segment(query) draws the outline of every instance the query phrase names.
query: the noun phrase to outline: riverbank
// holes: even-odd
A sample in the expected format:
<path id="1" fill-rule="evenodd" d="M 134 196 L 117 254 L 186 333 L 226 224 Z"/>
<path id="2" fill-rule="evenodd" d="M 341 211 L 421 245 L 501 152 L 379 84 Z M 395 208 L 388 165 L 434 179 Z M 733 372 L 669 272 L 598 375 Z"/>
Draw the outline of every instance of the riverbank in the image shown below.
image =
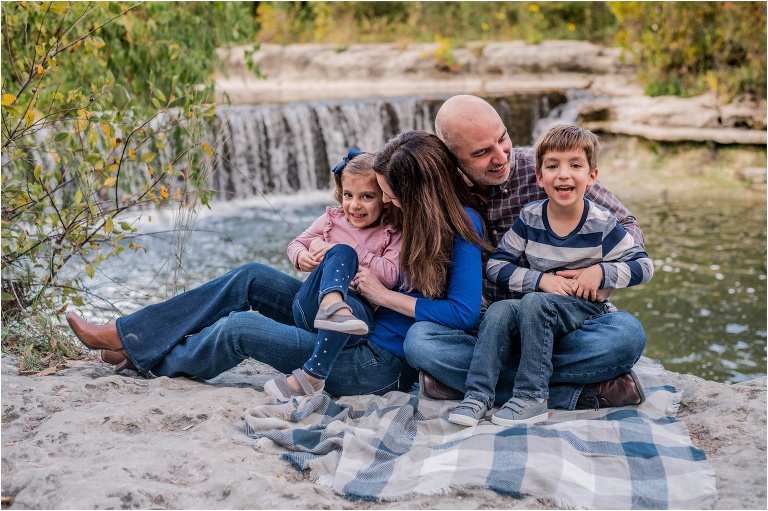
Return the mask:
<path id="1" fill-rule="evenodd" d="M 109 367 L 92 361 L 75 360 L 46 374 L 19 376 L 16 358 L 2 355 L 2 496 L 11 499 L 7 509 L 135 509 L 498 509 L 557 509 L 530 496 L 519 500 L 482 489 L 457 490 L 445 495 L 420 496 L 396 502 L 349 501 L 310 481 L 309 474 L 300 473 L 279 458 L 233 442 L 229 434 L 246 409 L 266 402 L 266 395 L 258 390 L 275 371 L 262 364 L 250 363 L 239 366 L 207 384 L 182 378 L 142 379 L 132 372 L 114 376 Z M 766 377 L 729 386 L 686 375 L 668 373 L 674 384 L 683 394 L 677 418 L 686 424 L 694 444 L 705 451 L 716 474 L 718 493 L 714 509 L 766 509 Z"/>
<path id="2" fill-rule="evenodd" d="M 491 96 L 526 91 L 582 89 L 591 92 L 596 98 L 579 105 L 580 124 L 599 132 L 634 136 L 659 141 L 766 145 L 766 98 L 738 98 L 725 102 L 712 93 L 690 98 L 664 97 L 646 98 L 631 65 L 626 62 L 619 48 L 605 47 L 582 41 L 545 41 L 535 45 L 517 41 L 504 42 L 469 42 L 464 47 L 451 50 L 455 64 L 450 71 L 443 64 L 439 44 L 355 44 L 342 47 L 328 44 L 264 45 L 249 58 L 267 78 L 259 79 L 246 68 L 245 47 L 218 50 L 226 69 L 217 75 L 216 86 L 221 99 L 227 98 L 234 103 L 289 102 L 328 99 L 463 93 Z"/>

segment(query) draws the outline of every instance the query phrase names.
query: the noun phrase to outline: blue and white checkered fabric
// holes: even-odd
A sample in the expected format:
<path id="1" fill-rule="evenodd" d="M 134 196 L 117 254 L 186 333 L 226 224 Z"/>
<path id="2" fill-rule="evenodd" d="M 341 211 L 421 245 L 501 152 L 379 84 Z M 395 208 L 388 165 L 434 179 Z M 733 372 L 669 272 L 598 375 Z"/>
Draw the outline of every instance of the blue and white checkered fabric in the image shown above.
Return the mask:
<path id="1" fill-rule="evenodd" d="M 334 401 L 324 395 L 254 408 L 245 412 L 245 431 L 258 450 L 279 453 L 300 470 L 310 469 L 312 479 L 349 498 L 372 500 L 400 500 L 416 494 L 432 494 L 465 487 L 484 487 L 510 496 L 530 495 L 563 508 L 626 509 L 710 509 L 716 496 L 715 474 L 703 451 L 692 445 L 686 426 L 674 418 L 681 395 L 670 385 L 660 365 L 643 357 L 634 368 L 648 398 L 642 406 L 571 412 L 554 410 L 547 422 L 506 428 L 485 421 L 472 429 L 451 424 L 445 419 L 457 402 L 426 400 L 412 394 L 392 392 L 384 396 L 350 396 Z"/>

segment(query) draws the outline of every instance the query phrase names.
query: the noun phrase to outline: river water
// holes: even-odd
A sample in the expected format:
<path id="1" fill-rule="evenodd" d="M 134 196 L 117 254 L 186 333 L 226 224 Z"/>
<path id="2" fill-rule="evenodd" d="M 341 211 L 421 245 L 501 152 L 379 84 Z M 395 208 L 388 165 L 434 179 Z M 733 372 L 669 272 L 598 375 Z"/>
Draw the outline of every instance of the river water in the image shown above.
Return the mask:
<path id="1" fill-rule="evenodd" d="M 647 250 L 655 262 L 655 278 L 646 285 L 617 291 L 612 299 L 619 308 L 635 314 L 645 327 L 648 339 L 645 355 L 660 360 L 667 369 L 721 382 L 738 382 L 766 374 L 766 207 L 765 200 L 726 199 L 717 201 L 669 200 L 662 198 L 624 201 L 639 220 L 647 240 Z M 288 260 L 285 250 L 288 243 L 324 211 L 324 206 L 333 203 L 328 190 L 269 196 L 269 204 L 262 198 L 217 203 L 198 218 L 182 259 L 184 269 L 175 280 L 180 286 L 194 287 L 242 264 L 253 261 L 263 263 L 298 276 Z M 147 247 L 147 252 L 126 250 L 121 257 L 105 261 L 95 279 L 89 282 L 89 289 L 111 303 L 92 301 L 86 313 L 104 320 L 115 316 L 115 308 L 125 314 L 174 294 L 173 271 L 168 265 L 174 258 L 172 230 L 175 223 L 169 212 L 145 214 L 135 222 L 141 236 L 133 241 Z"/>

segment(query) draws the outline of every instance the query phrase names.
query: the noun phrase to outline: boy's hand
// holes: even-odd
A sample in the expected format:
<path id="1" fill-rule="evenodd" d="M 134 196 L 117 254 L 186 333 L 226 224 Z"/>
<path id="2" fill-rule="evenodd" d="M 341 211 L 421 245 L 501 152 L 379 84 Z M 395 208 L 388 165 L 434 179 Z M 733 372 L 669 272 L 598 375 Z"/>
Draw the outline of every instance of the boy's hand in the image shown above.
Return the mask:
<path id="1" fill-rule="evenodd" d="M 538 285 L 540 291 L 561 295 L 563 296 L 574 295 L 573 286 L 573 281 L 569 279 L 553 274 L 544 273 Z"/>
<path id="2" fill-rule="evenodd" d="M 307 251 L 303 251 L 298 254 L 297 263 L 300 270 L 306 272 L 310 272 L 314 270 L 319 264 L 323 256 L 317 257 Z"/>
<path id="3" fill-rule="evenodd" d="M 601 265 L 595 265 L 584 269 L 578 276 L 573 279 L 574 285 L 574 295 L 589 301 L 595 301 L 597 298 L 597 292 L 603 279 L 603 271 Z"/>
<path id="4" fill-rule="evenodd" d="M 564 270 L 555 273 L 557 275 L 569 279 L 576 279 L 583 272 L 588 268 L 580 268 L 582 269 Z M 614 288 L 605 288 L 603 289 L 597 289 L 596 293 L 596 297 L 594 301 L 602 302 L 608 300 L 615 290 Z"/>

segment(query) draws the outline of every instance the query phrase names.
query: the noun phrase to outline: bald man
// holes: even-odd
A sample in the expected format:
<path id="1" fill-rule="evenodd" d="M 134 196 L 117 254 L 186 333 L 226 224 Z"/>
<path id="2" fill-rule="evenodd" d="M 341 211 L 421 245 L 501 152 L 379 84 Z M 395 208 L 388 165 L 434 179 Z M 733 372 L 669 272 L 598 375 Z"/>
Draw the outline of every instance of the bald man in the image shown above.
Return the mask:
<path id="1" fill-rule="evenodd" d="M 480 203 L 489 228 L 489 241 L 496 245 L 518 217 L 522 208 L 530 202 L 548 198 L 536 182 L 534 151 L 531 147 L 513 148 L 506 127 L 495 109 L 483 99 L 468 94 L 449 98 L 439 110 L 435 122 L 436 133 L 457 157 L 461 171 Z M 640 323 L 632 314 L 616 311 L 585 322 L 581 329 L 556 340 L 552 359 L 553 365 L 548 406 L 552 408 L 579 409 L 636 405 L 644 400 L 642 389 L 630 371 L 645 349 L 646 335 Z M 466 390 L 465 382 L 476 340 L 475 336 L 428 322 L 417 322 L 409 331 L 405 341 L 405 354 L 410 365 L 419 370 L 422 390 L 427 396 L 437 399 L 462 399 Z M 643 235 L 632 214 L 598 181 L 586 192 L 586 198 L 609 210 L 640 245 L 644 245 Z M 507 362 L 496 387 L 496 404 L 501 405 L 511 398 L 520 351 L 518 345 Z M 484 299 L 487 303 L 516 297 L 508 290 L 485 279 L 484 284 Z M 571 270 L 557 273 L 566 277 L 574 277 L 580 270 Z M 601 290 L 598 299 L 606 299 L 613 290 Z"/>

